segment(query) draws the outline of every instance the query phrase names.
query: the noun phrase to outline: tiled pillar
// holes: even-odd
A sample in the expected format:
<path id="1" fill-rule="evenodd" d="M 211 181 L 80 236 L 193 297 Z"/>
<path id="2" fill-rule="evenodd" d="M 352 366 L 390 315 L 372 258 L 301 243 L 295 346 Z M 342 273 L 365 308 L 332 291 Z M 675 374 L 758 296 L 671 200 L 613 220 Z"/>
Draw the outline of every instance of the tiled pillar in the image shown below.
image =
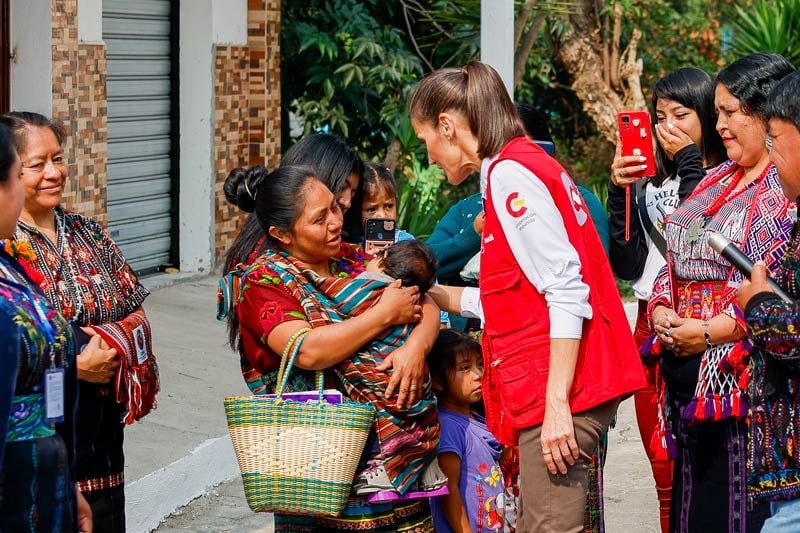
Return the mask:
<path id="1" fill-rule="evenodd" d="M 249 0 L 248 5 L 248 37 L 246 45 L 219 45 L 215 47 L 215 95 L 214 162 L 216 178 L 215 189 L 216 206 L 215 213 L 215 254 L 219 261 L 237 234 L 245 217 L 237 208 L 226 201 L 222 189 L 225 179 L 230 171 L 239 166 L 265 165 L 270 169 L 279 163 L 280 149 L 280 0 Z"/>
<path id="2" fill-rule="evenodd" d="M 63 148 L 69 164 L 69 171 L 63 203 L 66 208 L 96 219 L 103 225 L 107 222 L 107 200 L 106 196 L 107 180 L 107 113 L 105 44 L 100 43 L 88 44 L 78 42 L 77 0 L 52 0 L 52 81 L 53 85 L 52 116 L 65 127 L 67 135 Z"/>

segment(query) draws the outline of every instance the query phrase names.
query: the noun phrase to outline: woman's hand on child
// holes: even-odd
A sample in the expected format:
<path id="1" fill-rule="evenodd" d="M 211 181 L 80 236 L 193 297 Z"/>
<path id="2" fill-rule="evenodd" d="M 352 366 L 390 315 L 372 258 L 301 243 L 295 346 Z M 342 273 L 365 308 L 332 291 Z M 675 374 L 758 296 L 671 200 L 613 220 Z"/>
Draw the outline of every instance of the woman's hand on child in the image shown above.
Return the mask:
<path id="1" fill-rule="evenodd" d="M 426 373 L 425 358 L 425 353 L 418 354 L 406 344 L 399 347 L 386 357 L 382 363 L 375 368 L 379 371 L 386 371 L 393 369 L 385 394 L 386 398 L 390 398 L 396 391 L 398 394 L 396 403 L 399 408 L 408 408 L 421 398 Z"/>
<path id="2" fill-rule="evenodd" d="M 656 137 L 659 143 L 666 153 L 669 158 L 673 159 L 674 155 L 682 149 L 695 143 L 691 137 L 678 127 L 668 122 L 657 124 L 655 129 L 656 133 Z"/>
<path id="3" fill-rule="evenodd" d="M 389 325 L 399 325 L 418 321 L 421 317 L 422 307 L 419 303 L 419 289 L 416 287 L 401 287 L 401 280 L 396 280 L 386 287 L 376 307 L 379 307 L 383 313 Z"/>

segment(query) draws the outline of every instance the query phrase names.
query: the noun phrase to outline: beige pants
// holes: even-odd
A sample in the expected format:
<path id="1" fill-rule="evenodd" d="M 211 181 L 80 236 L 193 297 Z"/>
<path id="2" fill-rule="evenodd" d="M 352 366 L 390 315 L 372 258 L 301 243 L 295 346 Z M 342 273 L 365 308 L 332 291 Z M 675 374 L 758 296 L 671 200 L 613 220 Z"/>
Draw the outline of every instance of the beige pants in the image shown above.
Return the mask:
<path id="1" fill-rule="evenodd" d="M 588 467 L 591 461 L 591 456 L 601 437 L 607 430 L 620 402 L 616 399 L 572 416 L 576 440 L 580 450 L 580 457 L 573 466 L 569 467 L 566 475 L 553 475 L 549 473 L 542 452 L 540 439 L 542 426 L 540 425 L 523 430 L 520 434 L 520 492 L 517 533 L 578 533 L 584 531 L 584 514 L 588 481 Z"/>

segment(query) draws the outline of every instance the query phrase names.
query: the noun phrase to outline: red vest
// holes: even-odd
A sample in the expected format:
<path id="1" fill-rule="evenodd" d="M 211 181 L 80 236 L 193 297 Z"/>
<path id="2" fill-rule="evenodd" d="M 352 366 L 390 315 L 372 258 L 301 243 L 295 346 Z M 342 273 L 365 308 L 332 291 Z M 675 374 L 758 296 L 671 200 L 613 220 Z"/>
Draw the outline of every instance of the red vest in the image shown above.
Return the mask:
<path id="1" fill-rule="evenodd" d="M 550 323 L 547 303 L 544 297 L 523 273 L 509 246 L 494 208 L 491 175 L 495 165 L 502 160 L 513 160 L 530 170 L 544 183 L 563 218 L 567 234 L 580 259 L 582 278 L 589 287 L 589 301 L 594 317 L 585 321 L 570 398 L 572 413 L 581 412 L 613 399 L 626 397 L 645 386 L 641 362 L 603 246 L 589 215 L 588 209 L 574 183 L 562 167 L 533 142 L 521 137 L 508 142 L 488 171 L 480 276 L 480 294 L 485 317 L 484 344 L 484 378 L 483 389 L 487 425 L 503 444 L 516 444 L 519 430 L 543 423 L 550 354 Z M 524 200 L 512 194 L 501 203 L 513 214 L 524 217 Z"/>

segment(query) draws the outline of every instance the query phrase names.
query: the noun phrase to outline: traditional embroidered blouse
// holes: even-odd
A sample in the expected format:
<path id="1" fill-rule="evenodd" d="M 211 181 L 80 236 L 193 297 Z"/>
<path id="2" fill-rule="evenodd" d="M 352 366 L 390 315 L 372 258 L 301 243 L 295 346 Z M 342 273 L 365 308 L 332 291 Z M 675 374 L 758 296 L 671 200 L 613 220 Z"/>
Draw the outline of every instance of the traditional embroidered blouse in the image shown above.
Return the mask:
<path id="1" fill-rule="evenodd" d="M 4 509 L 0 521 L 0 530 L 62 530 L 72 518 L 72 493 L 69 468 L 72 447 L 70 416 L 75 395 L 73 338 L 71 328 L 61 315 L 50 307 L 23 267 L 4 250 L 4 243 L 0 243 L 0 327 L 4 332 L 2 353 L 8 357 L 16 357 L 17 361 L 2 361 L 4 369 L 14 362 L 17 369 L 16 380 L 2 379 L 3 388 L 0 392 L 6 411 L 5 430 L 0 437 L 0 458 L 5 455 L 0 468 L 0 508 Z M 55 424 L 45 420 L 44 372 L 67 370 L 64 386 L 64 415 L 69 423 L 60 428 L 65 432 L 57 434 Z M 36 487 L 35 491 L 23 491 L 20 484 Z M 15 446 L 6 446 L 7 441 Z"/>
<path id="2" fill-rule="evenodd" d="M 141 306 L 150 292 L 141 285 L 116 244 L 99 224 L 90 218 L 56 209 L 56 223 L 57 243 L 53 243 L 35 228 L 20 220 L 15 239 L 30 242 L 37 258 L 33 265 L 45 277 L 41 287 L 47 296 L 67 319 L 81 325 L 92 325 L 120 321 Z"/>
<path id="3" fill-rule="evenodd" d="M 800 300 L 788 304 L 772 293 L 766 292 L 753 296 L 745 311 L 749 334 L 754 346 L 751 359 L 750 410 L 748 421 L 748 485 L 754 497 L 775 500 L 800 497 L 800 426 L 797 422 L 800 415 Z M 790 296 L 796 299 L 800 297 L 800 222 L 796 222 L 790 244 L 783 262 L 784 271 L 779 280 Z"/>
<path id="4" fill-rule="evenodd" d="M 108 341 L 107 335 L 116 331 L 123 333 L 129 329 L 126 319 L 136 312 L 143 314 L 139 309 L 150 292 L 140 283 L 117 246 L 104 229 L 92 219 L 57 208 L 55 212 L 57 242 L 53 243 L 34 227 L 22 221 L 18 222 L 15 239 L 29 242 L 37 258 L 31 265 L 44 277 L 40 286 L 50 301 L 68 320 L 79 326 L 92 326 Z M 82 492 L 112 488 L 120 491 L 124 482 L 123 420 L 130 418 L 129 407 L 120 400 L 120 390 L 114 391 L 114 384 L 98 385 L 81 381 L 77 423 L 78 457 L 78 477 Z M 136 360 L 138 351 L 132 336 L 127 336 L 130 340 L 122 346 L 121 362 Z M 147 385 L 153 400 L 158 387 L 157 382 Z"/>

